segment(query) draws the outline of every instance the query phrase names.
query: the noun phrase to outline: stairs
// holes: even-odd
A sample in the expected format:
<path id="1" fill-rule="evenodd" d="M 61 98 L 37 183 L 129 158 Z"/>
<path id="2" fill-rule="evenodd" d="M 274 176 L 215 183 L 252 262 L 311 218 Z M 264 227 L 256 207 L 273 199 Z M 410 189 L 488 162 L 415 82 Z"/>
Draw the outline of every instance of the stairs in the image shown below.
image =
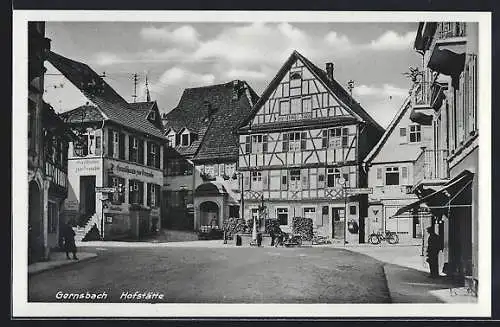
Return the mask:
<path id="1" fill-rule="evenodd" d="M 85 225 L 84 227 L 76 226 L 78 227 L 72 227 L 75 232 L 75 242 L 82 242 L 82 241 L 89 232 L 94 225 L 96 223 L 99 229 L 98 218 L 98 217 L 96 213 L 94 213 L 88 220 Z"/>

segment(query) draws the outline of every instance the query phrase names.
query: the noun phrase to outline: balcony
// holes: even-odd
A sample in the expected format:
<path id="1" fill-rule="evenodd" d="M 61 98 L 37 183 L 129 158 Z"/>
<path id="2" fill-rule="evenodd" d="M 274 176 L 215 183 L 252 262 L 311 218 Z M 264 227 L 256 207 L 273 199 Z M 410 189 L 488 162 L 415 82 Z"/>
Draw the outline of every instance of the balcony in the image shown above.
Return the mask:
<path id="1" fill-rule="evenodd" d="M 413 107 L 410 115 L 410 119 L 414 122 L 419 124 L 428 126 L 432 124 L 433 116 L 432 107 L 431 105 L 432 91 L 430 87 L 430 83 L 424 81 L 420 81 L 415 83 L 412 92 L 412 103 Z"/>
<path id="2" fill-rule="evenodd" d="M 459 37 L 466 37 L 466 22 L 442 22 L 437 24 L 435 35 L 435 40 L 440 40 Z"/>
<path id="3" fill-rule="evenodd" d="M 423 148 L 421 153 L 417 158 L 414 164 L 414 189 L 421 185 L 439 185 L 445 182 L 449 178 L 448 173 L 448 164 L 446 159 L 448 155 L 448 150 L 432 150 Z"/>

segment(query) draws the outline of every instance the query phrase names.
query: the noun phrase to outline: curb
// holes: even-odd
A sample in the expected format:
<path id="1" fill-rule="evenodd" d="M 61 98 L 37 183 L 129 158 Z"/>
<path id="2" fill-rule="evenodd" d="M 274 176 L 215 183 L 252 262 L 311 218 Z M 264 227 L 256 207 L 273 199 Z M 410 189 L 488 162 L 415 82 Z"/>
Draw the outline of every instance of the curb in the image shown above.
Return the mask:
<path id="1" fill-rule="evenodd" d="M 28 265 L 28 276 L 32 276 L 46 271 L 53 270 L 71 265 L 75 265 L 82 262 L 91 260 L 92 259 L 96 258 L 99 256 L 95 253 L 89 253 L 89 256 L 80 259 L 76 261 L 77 260 L 66 261 L 62 262 L 59 264 L 46 267 L 42 267 L 38 269 L 33 270 L 30 272 L 30 268 Z"/>

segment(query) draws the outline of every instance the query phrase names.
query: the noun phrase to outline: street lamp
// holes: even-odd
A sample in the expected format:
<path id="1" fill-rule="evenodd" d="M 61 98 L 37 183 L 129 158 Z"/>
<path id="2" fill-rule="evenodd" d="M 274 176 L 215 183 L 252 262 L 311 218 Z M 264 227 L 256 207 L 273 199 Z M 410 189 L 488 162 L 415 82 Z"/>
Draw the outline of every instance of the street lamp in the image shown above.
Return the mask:
<path id="1" fill-rule="evenodd" d="M 344 224 L 343 228 L 344 238 L 344 247 L 346 244 L 346 238 L 347 218 L 347 189 L 346 184 L 347 180 L 342 177 L 337 180 L 338 184 L 342 186 L 344 198 Z"/>

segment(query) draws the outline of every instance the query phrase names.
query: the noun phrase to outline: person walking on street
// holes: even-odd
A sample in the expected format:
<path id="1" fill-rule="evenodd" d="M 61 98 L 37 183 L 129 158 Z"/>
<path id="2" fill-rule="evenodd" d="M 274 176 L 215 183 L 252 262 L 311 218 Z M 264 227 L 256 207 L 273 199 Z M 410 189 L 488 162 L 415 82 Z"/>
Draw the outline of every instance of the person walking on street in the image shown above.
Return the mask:
<path id="1" fill-rule="evenodd" d="M 438 266 L 438 254 L 441 249 L 439 236 L 434 232 L 434 228 L 431 226 L 426 229 L 429 234 L 427 248 L 427 262 L 429 263 L 430 271 L 430 276 L 433 278 L 439 277 Z"/>
<path id="2" fill-rule="evenodd" d="M 64 246 L 66 254 L 67 259 L 71 260 L 69 253 L 72 252 L 73 258 L 73 260 L 78 260 L 78 259 L 76 255 L 77 250 L 75 242 L 75 233 L 72 227 L 68 224 L 64 224 L 63 229 Z"/>

